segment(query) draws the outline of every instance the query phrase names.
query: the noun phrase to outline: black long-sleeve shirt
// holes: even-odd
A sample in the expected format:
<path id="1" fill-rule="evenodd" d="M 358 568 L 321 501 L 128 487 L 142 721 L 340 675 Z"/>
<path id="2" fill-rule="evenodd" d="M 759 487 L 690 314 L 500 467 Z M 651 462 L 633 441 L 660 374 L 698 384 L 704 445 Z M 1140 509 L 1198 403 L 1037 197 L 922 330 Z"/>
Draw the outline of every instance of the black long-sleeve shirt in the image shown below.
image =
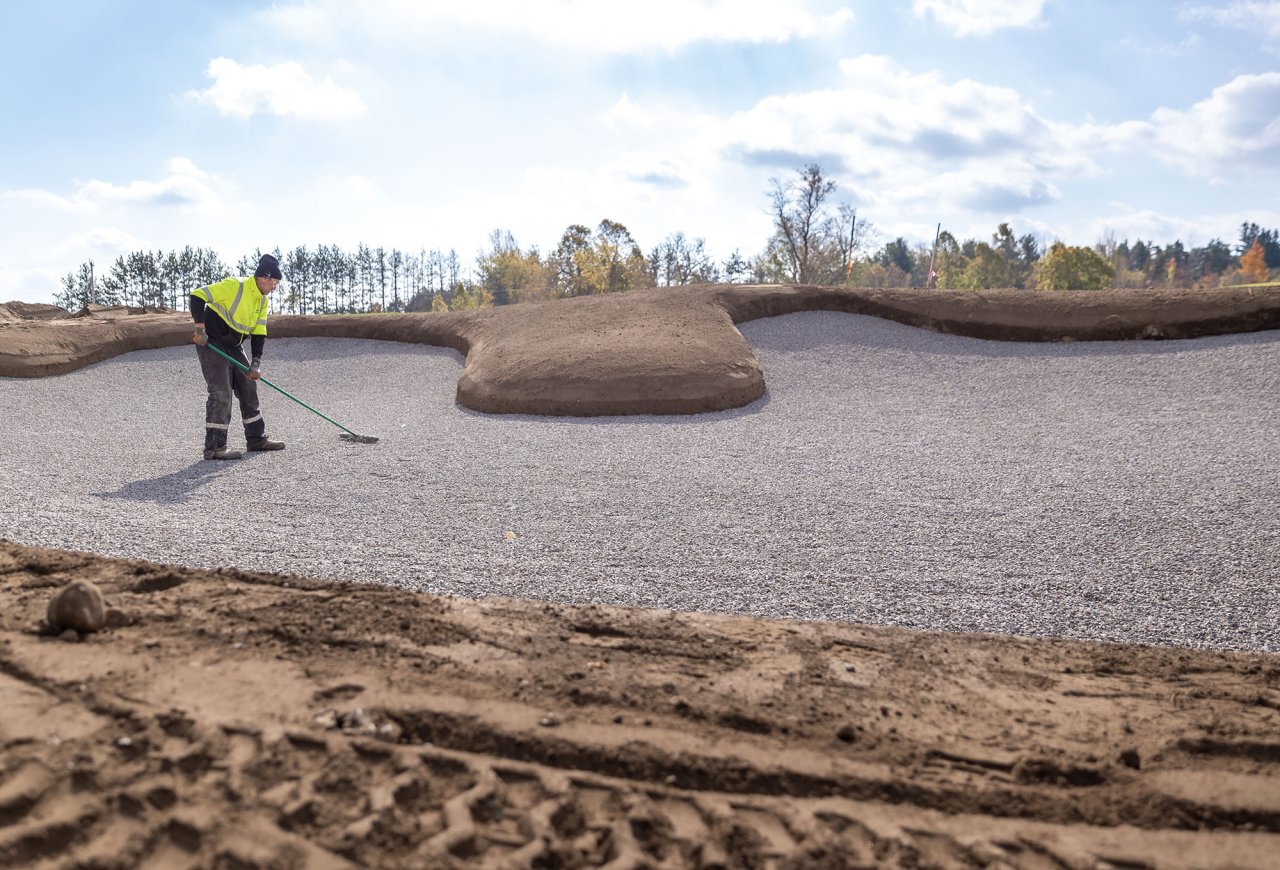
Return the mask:
<path id="1" fill-rule="evenodd" d="M 234 350 L 241 347 L 245 334 L 232 329 L 218 314 L 206 317 L 206 302 L 195 295 L 189 296 L 191 312 L 196 323 L 203 323 L 209 340 L 228 350 Z M 260 359 L 265 347 L 265 335 L 250 335 L 251 358 Z"/>

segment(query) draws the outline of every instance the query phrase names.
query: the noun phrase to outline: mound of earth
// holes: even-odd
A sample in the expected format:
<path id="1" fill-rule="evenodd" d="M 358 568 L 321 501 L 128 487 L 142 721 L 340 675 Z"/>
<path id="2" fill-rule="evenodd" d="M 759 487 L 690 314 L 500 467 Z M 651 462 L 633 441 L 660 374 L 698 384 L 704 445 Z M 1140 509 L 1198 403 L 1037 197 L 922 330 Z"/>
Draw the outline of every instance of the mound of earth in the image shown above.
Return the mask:
<path id="1" fill-rule="evenodd" d="M 491 599 L 446 598 L 369 585 L 177 567 L 0 543 L 0 867 L 627 867 L 788 868 L 894 866 L 1107 867 L 1273 867 L 1280 850 L 1280 656 L 1103 644 Z M 689 413 L 745 405 L 764 391 L 764 372 L 733 324 L 754 318 L 824 308 L 886 317 L 926 328 L 984 338 L 1046 341 L 1183 337 L 1280 327 L 1278 291 L 1039 294 L 705 286 L 449 314 L 271 318 L 272 336 L 342 336 L 448 345 L 467 355 L 457 399 L 476 410 L 555 414 Z M 46 320 L 8 305 L 0 331 L 0 376 L 57 375 L 127 351 L 188 343 L 186 314 L 100 311 Z M 105 594 L 106 628 L 85 634 L 44 625 L 50 598 L 72 581 L 94 582 Z"/>
<path id="2" fill-rule="evenodd" d="M 1280 849 L 1280 657 L 551 604 L 508 599 L 464 600 L 384 588 L 224 570 L 212 572 L 0 543 L 0 866 L 99 867 L 738 867 L 973 866 L 1030 867 L 1272 867 Z M 108 627 L 100 633 L 52 633 L 41 625 L 51 595 L 72 580 L 94 581 L 105 594 Z"/>
<path id="3" fill-rule="evenodd" d="M 20 321 L 39 321 L 61 319 L 71 316 L 65 309 L 52 305 L 37 303 L 26 303 L 18 301 L 12 301 L 7 303 L 0 303 L 0 323 L 10 323 Z"/>
<path id="4" fill-rule="evenodd" d="M 734 324 L 799 311 L 832 310 L 878 316 L 937 331 L 993 340 L 1064 341 L 1182 338 L 1280 327 L 1280 288 L 1224 288 L 1216 290 L 1124 290 L 1084 293 L 1039 293 L 1011 290 L 974 292 L 919 290 L 869 290 L 796 286 L 699 285 L 447 313 L 322 316 L 272 316 L 268 331 L 275 337 L 329 336 L 400 341 L 451 347 L 467 356 L 456 394 L 459 404 L 483 412 L 561 415 L 689 414 L 744 406 L 764 395 L 765 372 Z M 62 320 L 0 324 L 0 376 L 24 377 L 60 374 L 125 352 L 179 345 L 190 341 L 190 318 L 182 313 L 159 314 L 111 309 Z"/>

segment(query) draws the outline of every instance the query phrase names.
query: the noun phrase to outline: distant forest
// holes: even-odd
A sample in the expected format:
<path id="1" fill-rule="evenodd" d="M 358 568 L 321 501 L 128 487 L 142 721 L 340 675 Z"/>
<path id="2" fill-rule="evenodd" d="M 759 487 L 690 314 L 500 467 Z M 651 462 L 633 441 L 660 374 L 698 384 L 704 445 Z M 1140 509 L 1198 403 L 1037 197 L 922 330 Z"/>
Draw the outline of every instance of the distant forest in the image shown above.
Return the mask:
<path id="1" fill-rule="evenodd" d="M 1245 222 L 1233 244 L 1217 239 L 1189 250 L 1180 240 L 1161 246 L 1150 241 L 1104 238 L 1091 247 L 1077 247 L 1017 234 L 1008 223 L 999 224 L 989 241 L 959 239 L 939 226 L 935 245 L 910 245 L 901 237 L 878 245 L 878 231 L 849 207 L 829 203 L 836 186 L 811 164 L 788 180 L 772 179 L 768 190 L 774 230 L 761 251 L 745 256 L 737 250 L 721 261 L 706 252 L 704 240 L 673 232 L 646 254 L 624 225 L 605 218 L 593 229 L 583 225 L 568 226 L 556 247 L 545 255 L 536 247 L 522 249 L 510 232 L 495 230 L 475 260 L 466 264 L 456 252 L 421 249 L 416 253 L 359 244 L 353 252 L 329 244 L 275 251 L 286 278 L 272 307 L 279 313 L 311 314 L 453 310 L 693 283 L 789 283 L 875 287 L 930 287 L 953 289 L 1093 290 L 1114 287 L 1209 287 L 1266 282 L 1280 277 L 1280 232 Z M 234 275 L 250 275 L 263 251 L 254 251 L 229 268 L 216 251 L 188 246 L 179 251 L 140 251 L 119 257 L 102 273 L 91 259 L 66 276 L 55 302 L 70 311 L 90 304 L 185 308 L 190 290 Z"/>

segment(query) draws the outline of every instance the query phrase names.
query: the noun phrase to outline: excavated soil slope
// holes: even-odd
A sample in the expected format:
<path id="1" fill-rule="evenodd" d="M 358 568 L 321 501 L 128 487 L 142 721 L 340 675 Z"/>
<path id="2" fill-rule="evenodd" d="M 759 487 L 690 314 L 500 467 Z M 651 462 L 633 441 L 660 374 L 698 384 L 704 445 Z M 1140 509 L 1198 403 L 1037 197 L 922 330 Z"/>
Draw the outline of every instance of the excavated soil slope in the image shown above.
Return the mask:
<path id="1" fill-rule="evenodd" d="M 741 407 L 764 395 L 764 372 L 734 323 L 800 311 L 831 310 L 878 316 L 941 332 L 994 340 L 1061 341 L 1186 338 L 1280 327 L 1280 288 L 1228 288 L 1206 291 L 1119 290 L 1093 293 L 1036 293 L 1010 290 L 978 292 L 856 289 L 797 286 L 706 285 L 652 290 L 462 312 L 314 317 L 272 316 L 269 334 L 276 337 L 336 336 L 422 343 L 454 348 L 468 357 L 456 393 L 461 405 L 484 412 L 558 415 L 685 414 Z M 183 344 L 190 340 L 189 317 L 181 314 L 120 314 L 118 308 L 73 319 L 0 324 L 0 376 L 35 377 L 65 373 L 125 352 Z"/>
<path id="2" fill-rule="evenodd" d="M 476 601 L 233 571 L 206 572 L 0 543 L 0 866 L 461 867 L 851 867 L 855 866 L 1272 867 L 1280 848 L 1280 657 L 605 608 L 556 606 L 510 599 Z M 95 580 L 105 591 L 111 627 L 80 642 L 37 634 L 49 595 L 72 578 Z"/>

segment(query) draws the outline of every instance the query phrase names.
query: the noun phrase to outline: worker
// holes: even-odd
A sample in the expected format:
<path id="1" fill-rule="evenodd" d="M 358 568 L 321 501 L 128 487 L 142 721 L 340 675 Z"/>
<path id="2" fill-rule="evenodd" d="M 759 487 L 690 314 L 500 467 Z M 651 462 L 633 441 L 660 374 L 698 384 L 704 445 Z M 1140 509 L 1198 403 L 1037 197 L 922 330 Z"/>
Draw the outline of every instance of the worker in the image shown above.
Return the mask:
<path id="1" fill-rule="evenodd" d="M 229 460 L 242 458 L 242 451 L 227 447 L 233 392 L 239 400 L 247 447 L 249 451 L 271 451 L 284 449 L 284 443 L 267 439 L 265 422 L 259 406 L 257 387 L 265 344 L 268 297 L 283 278 L 277 257 L 267 254 L 262 256 L 252 277 L 231 278 L 191 291 L 190 308 L 195 324 L 193 340 L 208 389 L 203 457 L 207 460 Z M 240 362 L 242 369 L 210 349 L 210 345 Z M 246 361 L 242 345 L 246 337 L 250 338 L 251 360 Z"/>

